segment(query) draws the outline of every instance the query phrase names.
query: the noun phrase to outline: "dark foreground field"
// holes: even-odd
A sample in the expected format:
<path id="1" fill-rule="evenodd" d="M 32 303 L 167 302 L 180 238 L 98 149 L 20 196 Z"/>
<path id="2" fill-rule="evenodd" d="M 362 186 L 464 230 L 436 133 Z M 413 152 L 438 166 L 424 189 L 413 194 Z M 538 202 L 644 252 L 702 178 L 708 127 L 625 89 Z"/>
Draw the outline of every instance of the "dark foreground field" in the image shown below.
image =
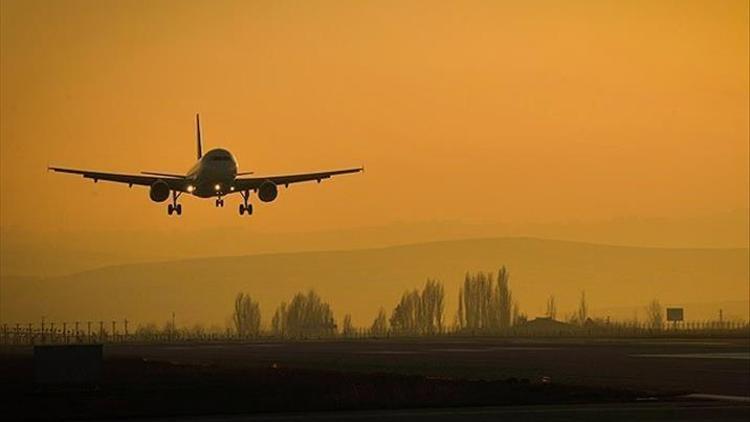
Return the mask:
<path id="1" fill-rule="evenodd" d="M 33 384 L 33 362 L 30 348 L 7 348 L 0 359 L 0 403 L 4 412 L 22 418 L 80 418 L 169 417 L 193 415 L 241 415 L 284 412 L 339 411 L 345 412 L 382 409 L 426 409 L 483 406 L 529 406 L 533 409 L 553 409 L 557 406 L 610 403 L 624 406 L 663 403 L 662 415 L 671 416 L 671 404 L 684 407 L 691 393 L 726 396 L 735 403 L 750 397 L 750 341 L 746 339 L 668 340 L 519 340 L 474 338 L 466 339 L 341 341 L 287 343 L 265 342 L 238 344 L 124 345 L 105 346 L 104 374 L 100 390 L 88 392 L 39 391 Z M 718 409 L 750 417 L 750 408 L 741 404 Z M 455 412 L 430 410 L 439 420 Z M 495 409 L 482 414 L 490 418 L 508 411 Z M 721 419 L 721 410 L 702 410 Z M 379 420 L 395 413 L 375 414 Z"/>

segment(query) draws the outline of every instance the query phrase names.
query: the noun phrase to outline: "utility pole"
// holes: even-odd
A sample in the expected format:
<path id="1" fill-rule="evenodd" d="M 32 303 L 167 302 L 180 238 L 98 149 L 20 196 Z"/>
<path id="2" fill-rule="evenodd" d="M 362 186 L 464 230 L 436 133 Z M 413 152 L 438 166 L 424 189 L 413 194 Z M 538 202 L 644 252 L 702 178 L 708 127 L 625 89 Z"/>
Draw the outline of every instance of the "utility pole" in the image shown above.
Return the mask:
<path id="1" fill-rule="evenodd" d="M 128 321 L 126 317 L 124 320 L 124 331 L 125 339 L 127 339 L 128 335 Z"/>

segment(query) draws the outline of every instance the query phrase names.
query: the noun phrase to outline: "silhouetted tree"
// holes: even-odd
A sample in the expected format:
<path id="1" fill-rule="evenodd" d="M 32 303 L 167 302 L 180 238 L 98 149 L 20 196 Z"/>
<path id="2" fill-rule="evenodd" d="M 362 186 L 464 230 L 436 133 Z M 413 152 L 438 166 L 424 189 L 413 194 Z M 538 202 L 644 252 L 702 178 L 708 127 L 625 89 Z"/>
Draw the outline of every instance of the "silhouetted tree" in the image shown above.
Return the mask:
<path id="1" fill-rule="evenodd" d="M 512 323 L 514 326 L 519 324 L 522 322 L 521 319 L 520 307 L 517 301 L 515 301 L 513 305 L 512 314 Z"/>
<path id="2" fill-rule="evenodd" d="M 586 321 L 588 317 L 588 305 L 586 299 L 585 291 L 582 291 L 578 309 L 577 311 L 576 318 L 578 324 L 583 325 Z"/>
<path id="3" fill-rule="evenodd" d="M 315 336 L 320 337 L 333 335 L 336 331 L 336 327 L 332 311 L 330 305 L 322 301 L 320 297 L 311 289 L 307 294 L 299 293 L 295 295 L 289 305 L 284 307 L 280 306 L 274 318 L 281 329 L 282 335 L 293 337 L 310 337 Z"/>
<path id="4" fill-rule="evenodd" d="M 511 325 L 511 318 L 512 296 L 509 286 L 509 273 L 504 265 L 499 271 L 498 274 L 497 294 L 498 306 L 497 312 L 499 313 L 499 328 L 506 329 Z"/>
<path id="5" fill-rule="evenodd" d="M 351 316 L 351 314 L 346 314 L 343 319 L 342 326 L 342 335 L 345 337 L 350 337 L 354 335 L 355 331 L 352 325 Z"/>
<path id="6" fill-rule="evenodd" d="M 546 316 L 554 320 L 556 319 L 557 313 L 557 307 L 555 297 L 554 295 L 550 295 L 548 299 L 547 298 L 546 309 Z"/>
<path id="7" fill-rule="evenodd" d="M 419 322 L 421 310 L 421 299 L 418 290 L 404 293 L 399 303 L 392 313 L 390 320 L 390 326 L 393 333 L 397 335 L 414 335 L 418 334 L 419 328 Z"/>
<path id="8" fill-rule="evenodd" d="M 390 320 L 390 326 L 393 333 L 397 335 L 432 335 L 443 332 L 444 326 L 444 287 L 440 282 L 428 279 L 421 293 L 418 289 L 403 294 L 401 300 L 392 313 Z"/>
<path id="9" fill-rule="evenodd" d="M 435 280 L 428 280 L 426 283 L 421 295 L 421 304 L 420 308 L 421 313 L 420 324 L 420 330 L 423 334 L 432 335 L 443 332 L 444 326 L 444 289 L 442 284 Z"/>
<path id="10" fill-rule="evenodd" d="M 653 299 L 646 307 L 646 319 L 648 324 L 650 328 L 655 329 L 659 329 L 663 327 L 664 322 L 664 318 L 663 309 L 660 303 L 657 299 Z"/>
<path id="11" fill-rule="evenodd" d="M 458 297 L 458 307 L 455 324 L 455 329 L 461 329 L 467 327 L 467 322 L 464 309 L 464 297 L 463 293 L 464 291 L 464 287 L 460 287 Z"/>
<path id="12" fill-rule="evenodd" d="M 287 313 L 286 310 L 287 306 L 286 302 L 282 302 L 276 310 L 272 319 L 272 330 L 275 336 L 284 337 L 286 334 L 286 317 Z"/>
<path id="13" fill-rule="evenodd" d="M 494 283 L 493 274 L 480 272 L 473 274 L 467 273 L 463 285 L 459 291 L 459 301 L 457 319 L 458 328 L 466 330 L 496 331 L 509 328 L 513 321 L 512 312 L 513 299 L 509 284 L 509 273 L 504 265 L 498 272 L 498 284 Z"/>
<path id="14" fill-rule="evenodd" d="M 260 331 L 261 314 L 258 302 L 252 300 L 249 294 L 245 294 L 241 292 L 236 295 L 234 306 L 233 321 L 235 329 L 239 337 L 245 338 L 258 335 Z"/>
<path id="15" fill-rule="evenodd" d="M 466 273 L 464 283 L 462 288 L 459 292 L 459 298 L 462 303 L 459 306 L 462 316 L 460 320 L 463 329 L 474 330 L 480 330 L 488 328 L 491 324 L 490 319 L 491 314 L 497 320 L 498 314 L 491 312 L 492 305 L 496 296 L 493 291 L 492 286 L 492 275 L 480 272 L 475 274 Z"/>
<path id="16" fill-rule="evenodd" d="M 372 336 L 379 337 L 383 337 L 387 335 L 388 331 L 388 324 L 386 315 L 385 310 L 381 307 L 379 310 L 378 314 L 373 323 L 370 330 Z"/>

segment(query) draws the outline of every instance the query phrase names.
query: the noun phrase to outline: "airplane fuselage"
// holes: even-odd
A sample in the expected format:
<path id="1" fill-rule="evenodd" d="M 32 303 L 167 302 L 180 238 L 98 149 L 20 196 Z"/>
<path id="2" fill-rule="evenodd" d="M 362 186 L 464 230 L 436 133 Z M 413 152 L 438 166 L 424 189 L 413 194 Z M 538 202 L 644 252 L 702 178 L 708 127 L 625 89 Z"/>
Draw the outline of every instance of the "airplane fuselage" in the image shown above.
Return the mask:
<path id="1" fill-rule="evenodd" d="M 187 173 L 186 178 L 191 181 L 192 190 L 188 188 L 189 192 L 196 196 L 203 198 L 226 195 L 234 191 L 233 184 L 237 175 L 238 167 L 237 161 L 231 153 L 224 149 L 217 148 L 209 151 L 203 155 Z"/>

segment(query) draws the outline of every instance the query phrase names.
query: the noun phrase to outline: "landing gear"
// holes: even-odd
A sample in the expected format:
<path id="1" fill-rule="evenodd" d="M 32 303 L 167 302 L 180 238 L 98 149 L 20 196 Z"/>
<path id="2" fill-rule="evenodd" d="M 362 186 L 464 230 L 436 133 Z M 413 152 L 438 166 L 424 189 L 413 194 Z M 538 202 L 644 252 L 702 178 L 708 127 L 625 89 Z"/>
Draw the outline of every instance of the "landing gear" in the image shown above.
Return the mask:
<path id="1" fill-rule="evenodd" d="M 239 214 L 242 215 L 243 215 L 246 211 L 248 215 L 252 215 L 253 209 L 253 208 L 252 204 L 244 205 L 245 204 L 240 204 L 239 207 Z"/>
<path id="2" fill-rule="evenodd" d="M 242 196 L 243 200 L 243 204 L 239 204 L 239 215 L 243 215 L 246 211 L 248 216 L 253 214 L 253 205 L 248 203 L 250 194 L 249 195 L 249 191 L 245 190 L 247 191 L 240 192 Z"/>
<path id="3" fill-rule="evenodd" d="M 182 211 L 182 205 L 177 203 L 178 198 L 181 196 L 182 192 L 173 191 L 172 194 L 172 203 L 168 205 L 168 215 L 173 215 L 171 214 L 176 213 L 177 215 L 181 215 Z"/>
<path id="4" fill-rule="evenodd" d="M 216 207 L 223 207 L 224 205 L 224 200 L 220 197 L 216 199 L 215 203 Z"/>

